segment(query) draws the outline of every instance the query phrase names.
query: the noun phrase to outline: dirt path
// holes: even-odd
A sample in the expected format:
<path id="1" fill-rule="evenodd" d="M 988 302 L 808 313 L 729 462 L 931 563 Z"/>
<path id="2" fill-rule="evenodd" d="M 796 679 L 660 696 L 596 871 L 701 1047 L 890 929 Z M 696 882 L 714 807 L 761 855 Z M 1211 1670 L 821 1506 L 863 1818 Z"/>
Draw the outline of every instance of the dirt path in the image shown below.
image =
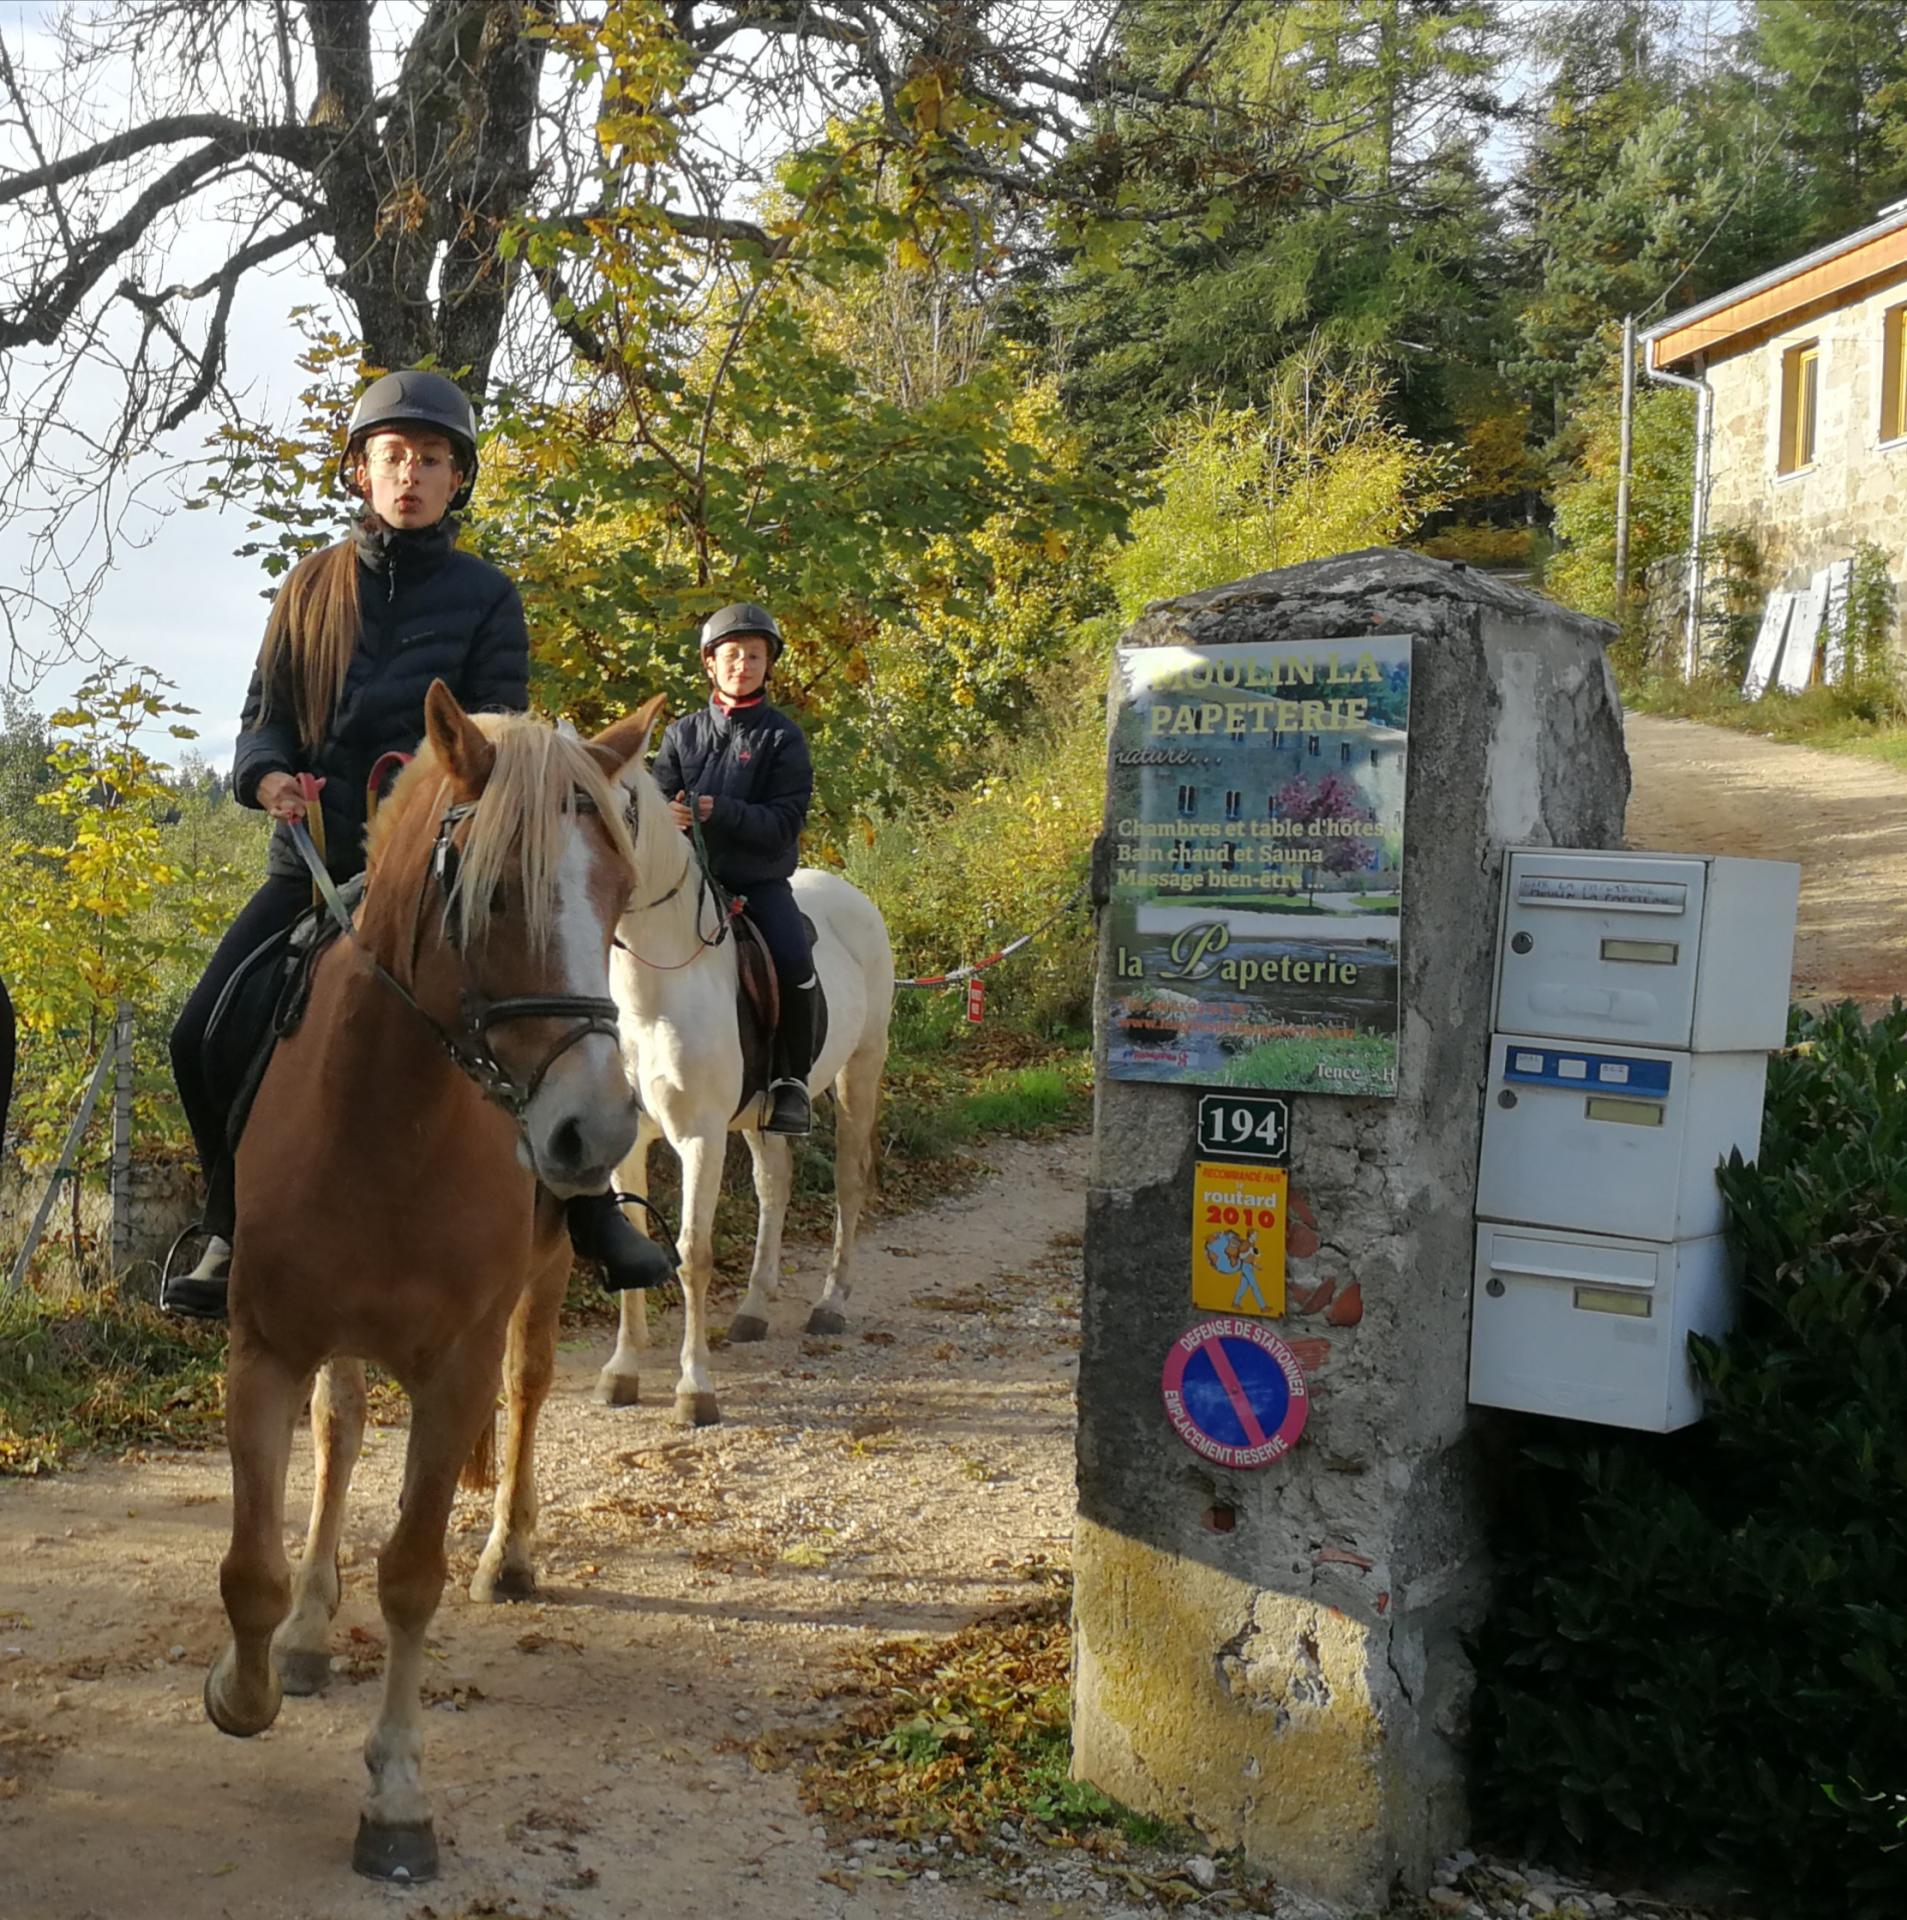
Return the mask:
<path id="1" fill-rule="evenodd" d="M 1863 758 L 1790 745 L 1681 720 L 1630 714 L 1625 727 L 1635 782 L 1626 825 L 1629 845 L 1799 861 L 1803 871 L 1794 976 L 1796 997 L 1857 998 L 1871 1009 L 1907 987 L 1907 774 Z"/>
<path id="2" fill-rule="evenodd" d="M 880 1880 L 873 1860 L 835 1851 L 798 1805 L 792 1774 L 755 1772 L 738 1749 L 767 1729 L 817 1717 L 811 1689 L 852 1646 L 905 1633 L 939 1634 L 1028 1591 L 1026 1568 L 1068 1555 L 1072 1508 L 1072 1406 L 1084 1141 L 1003 1146 L 982 1189 L 868 1231 L 850 1334 L 820 1343 L 799 1334 L 826 1250 L 799 1248 L 766 1345 L 717 1353 L 726 1424 L 692 1433 L 668 1423 L 676 1317 L 655 1352 L 655 1404 L 611 1413 L 589 1399 L 605 1336 L 570 1343 L 543 1427 L 543 1601 L 481 1610 L 461 1595 L 487 1527 L 487 1502 L 461 1495 L 452 1534 L 453 1590 L 437 1620 L 427 1755 L 446 1873 L 428 1893 L 400 1895 L 355 1878 L 347 1866 L 383 1644 L 371 1563 L 392 1507 L 403 1434 L 374 1431 L 356 1485 L 337 1647 L 346 1671 L 320 1700 L 289 1701 L 276 1728 L 248 1744 L 223 1738 L 203 1719 L 199 1687 L 224 1632 L 216 1579 L 229 1514 L 224 1454 L 163 1454 L 0 1489 L 0 1917 L 6 1920 L 356 1916 L 517 1914 L 547 1920 L 677 1911 L 764 1920 L 998 1910 L 957 1882 Z M 292 1512 L 309 1496 L 308 1451 L 299 1444 Z"/>

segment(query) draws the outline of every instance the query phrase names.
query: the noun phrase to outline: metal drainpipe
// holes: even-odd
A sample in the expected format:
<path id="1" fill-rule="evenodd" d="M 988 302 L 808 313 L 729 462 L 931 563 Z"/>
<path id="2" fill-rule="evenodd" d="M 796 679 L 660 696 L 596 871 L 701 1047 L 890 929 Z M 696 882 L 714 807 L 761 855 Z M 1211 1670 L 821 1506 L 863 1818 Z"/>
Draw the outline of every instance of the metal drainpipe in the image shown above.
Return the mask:
<path id="1" fill-rule="evenodd" d="M 1699 663 L 1699 640 L 1703 582 L 1702 548 L 1704 544 L 1710 460 L 1709 451 L 1713 394 L 1704 378 L 1682 376 L 1656 368 L 1652 363 L 1653 342 L 1643 358 L 1643 371 L 1654 381 L 1691 390 L 1697 394 L 1696 442 L 1688 566 L 1688 591 L 1685 627 L 1684 680 L 1694 679 Z"/>

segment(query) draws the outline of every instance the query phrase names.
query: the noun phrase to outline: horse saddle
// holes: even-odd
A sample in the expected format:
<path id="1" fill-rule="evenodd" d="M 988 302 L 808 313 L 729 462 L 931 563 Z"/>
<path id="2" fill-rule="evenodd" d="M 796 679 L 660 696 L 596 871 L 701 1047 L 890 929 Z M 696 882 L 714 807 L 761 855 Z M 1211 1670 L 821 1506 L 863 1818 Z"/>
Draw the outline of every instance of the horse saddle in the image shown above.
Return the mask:
<path id="1" fill-rule="evenodd" d="M 732 920 L 737 964 L 737 1024 L 743 1067 L 739 1114 L 764 1097 L 776 1068 L 775 1038 L 780 1020 L 780 995 L 775 967 L 766 941 L 745 910 Z M 827 1002 L 816 973 L 813 1054 L 818 1059 L 828 1032 Z M 810 916 L 801 915 L 812 953 L 817 933 Z M 801 1062 L 798 1069 L 804 1076 L 811 1062 Z"/>
<path id="2" fill-rule="evenodd" d="M 297 1030 L 308 1004 L 316 959 L 339 936 L 339 925 L 324 907 L 313 905 L 286 930 L 267 939 L 245 956 L 223 987 L 208 1021 L 203 1044 L 203 1061 L 207 1086 L 227 1113 L 227 1146 L 235 1152 L 249 1111 L 279 1039 Z M 363 875 L 342 884 L 338 890 L 348 909 L 355 910 L 364 888 Z"/>

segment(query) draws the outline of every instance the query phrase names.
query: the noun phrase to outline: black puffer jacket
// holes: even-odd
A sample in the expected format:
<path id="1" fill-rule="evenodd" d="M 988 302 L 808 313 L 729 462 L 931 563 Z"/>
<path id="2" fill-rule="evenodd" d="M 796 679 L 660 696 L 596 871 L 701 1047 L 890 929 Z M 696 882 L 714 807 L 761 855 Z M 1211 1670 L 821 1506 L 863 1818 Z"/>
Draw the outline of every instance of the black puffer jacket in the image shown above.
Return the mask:
<path id="1" fill-rule="evenodd" d="M 364 868 L 365 784 L 375 762 L 386 752 L 415 750 L 424 730 L 423 702 L 433 679 L 442 678 L 467 711 L 522 711 L 527 705 L 528 640 L 520 599 L 512 582 L 493 565 L 455 549 L 455 523 L 447 520 L 430 529 L 393 531 L 374 521 L 355 527 L 362 630 L 330 727 L 315 754 L 299 744 L 289 675 L 280 675 L 269 717 L 260 718 L 264 692 L 255 669 L 244 706 L 234 762 L 234 791 L 241 804 L 256 807 L 259 781 L 272 771 L 321 774 L 327 864 L 340 880 Z M 304 868 L 282 824 L 272 837 L 267 866 L 275 874 L 303 874 Z"/>
<path id="2" fill-rule="evenodd" d="M 669 728 L 652 769 L 665 797 L 713 795 L 713 806 L 704 832 L 715 877 L 740 891 L 757 882 L 791 876 L 798 862 L 798 842 L 813 794 L 813 770 L 805 737 L 794 721 L 766 703 L 727 711 L 715 706 L 685 716 Z"/>

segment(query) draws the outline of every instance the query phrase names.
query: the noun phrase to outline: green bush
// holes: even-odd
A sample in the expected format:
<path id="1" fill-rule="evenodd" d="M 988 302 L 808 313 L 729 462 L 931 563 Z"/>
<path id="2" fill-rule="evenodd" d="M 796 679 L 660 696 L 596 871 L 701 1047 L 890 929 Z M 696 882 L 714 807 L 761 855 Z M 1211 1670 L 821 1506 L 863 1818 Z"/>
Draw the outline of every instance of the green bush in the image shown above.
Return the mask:
<path id="1" fill-rule="evenodd" d="M 1043 688 L 1038 719 L 968 769 L 964 784 L 950 794 L 933 794 L 872 828 L 864 844 L 848 848 L 847 874 L 872 897 L 886 918 L 902 977 L 938 974 L 984 959 L 1011 939 L 1040 928 L 1037 939 L 985 974 L 987 1018 L 1003 1017 L 1027 1032 L 1053 1036 L 1089 1023 L 1094 959 L 1091 917 L 1082 893 L 1104 794 L 1106 660 L 1096 647 L 1084 647 L 1077 661 Z"/>
<path id="2" fill-rule="evenodd" d="M 1495 1614 L 1478 1640 L 1478 1798 L 1515 1842 L 1669 1865 L 1717 1862 L 1786 1920 L 1896 1920 L 1907 1907 L 1907 1852 L 1899 1822 L 1907 1775 L 1907 1080 L 1907 1009 L 1900 1003 L 1868 1027 L 1851 1005 L 1795 1020 L 1791 1047 L 1772 1062 L 1760 1160 L 1723 1170 L 1730 1236 L 1745 1263 L 1740 1327 L 1719 1347 L 1696 1343 L 1711 1408 L 1704 1424 L 1668 1438 L 1518 1421 L 1502 1484 Z"/>

